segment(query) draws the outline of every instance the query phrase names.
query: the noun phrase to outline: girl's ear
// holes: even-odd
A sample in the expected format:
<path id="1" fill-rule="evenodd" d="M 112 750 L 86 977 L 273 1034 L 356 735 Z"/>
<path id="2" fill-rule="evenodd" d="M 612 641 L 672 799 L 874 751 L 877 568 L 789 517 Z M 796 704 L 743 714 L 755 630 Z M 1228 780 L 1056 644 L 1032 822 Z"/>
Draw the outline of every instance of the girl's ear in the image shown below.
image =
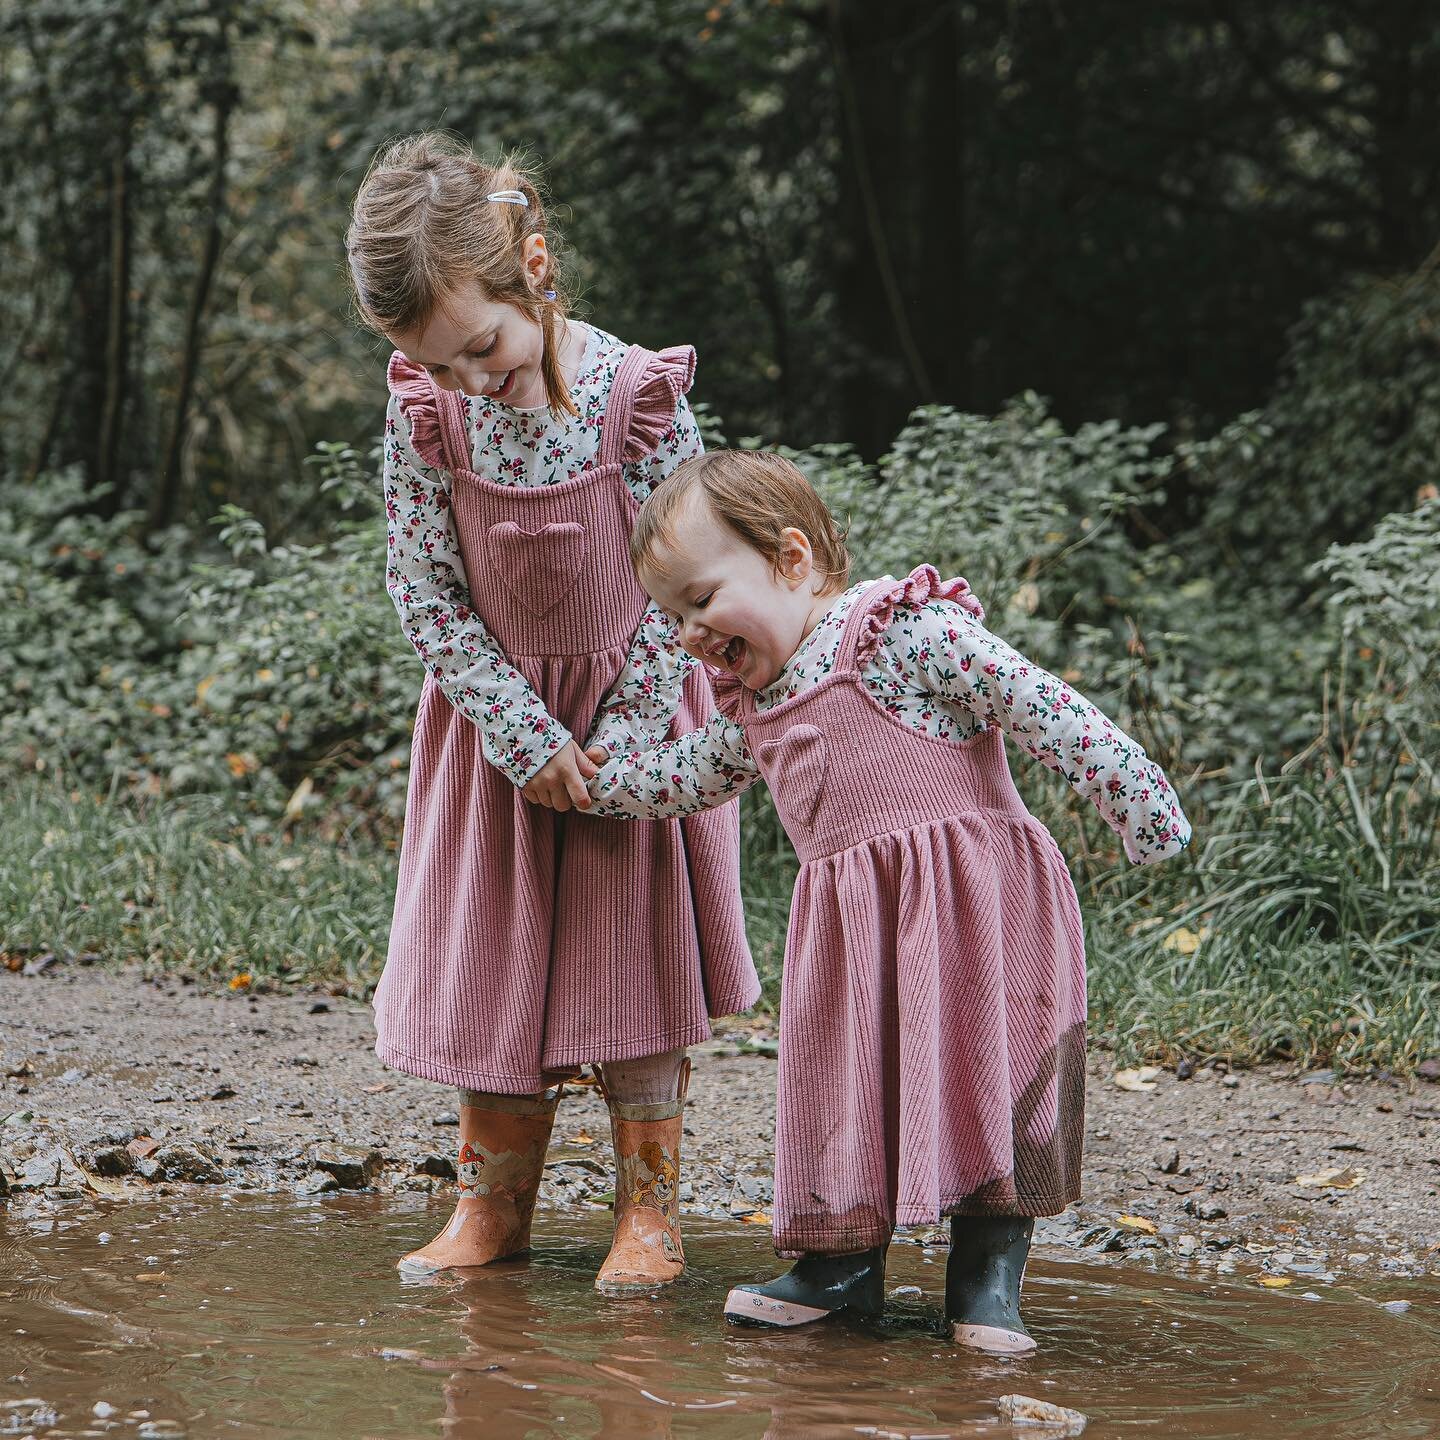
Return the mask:
<path id="1" fill-rule="evenodd" d="M 781 548 L 776 567 L 779 577 L 793 589 L 797 589 L 811 577 L 814 569 L 813 551 L 807 536 L 799 528 L 787 527 L 780 534 Z"/>
<path id="2" fill-rule="evenodd" d="M 544 280 L 549 264 L 548 250 L 544 236 L 537 232 L 526 237 L 522 245 L 522 260 L 527 279 L 534 287 L 539 288 Z"/>

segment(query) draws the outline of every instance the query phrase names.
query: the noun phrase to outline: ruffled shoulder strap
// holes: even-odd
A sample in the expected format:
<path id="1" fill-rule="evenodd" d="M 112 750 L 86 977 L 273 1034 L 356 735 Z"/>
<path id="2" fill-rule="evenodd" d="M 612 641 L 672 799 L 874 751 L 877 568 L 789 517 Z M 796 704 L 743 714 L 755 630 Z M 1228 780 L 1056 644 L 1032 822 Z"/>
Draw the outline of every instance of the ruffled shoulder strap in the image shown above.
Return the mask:
<path id="1" fill-rule="evenodd" d="M 846 670 L 860 668 L 871 658 L 891 623 L 897 606 L 918 606 L 934 600 L 952 600 L 981 621 L 984 617 L 984 608 L 964 578 L 942 579 L 933 566 L 926 564 L 918 567 L 901 581 L 881 580 L 856 602 L 848 617 L 837 654 L 836 670 Z"/>
<path id="2" fill-rule="evenodd" d="M 638 462 L 653 454 L 673 422 L 680 399 L 693 385 L 696 357 L 693 346 L 668 347 L 656 353 L 639 346 L 629 347 L 612 380 L 603 418 L 599 463 Z"/>
<path id="3" fill-rule="evenodd" d="M 454 401 L 453 409 L 458 412 L 458 423 L 463 433 L 463 406 L 457 395 L 441 391 L 427 370 L 411 361 L 399 351 L 394 351 L 387 366 L 387 383 L 410 427 L 413 447 L 425 464 L 453 472 L 469 459 L 452 434 L 457 418 L 441 403 L 446 400 Z"/>

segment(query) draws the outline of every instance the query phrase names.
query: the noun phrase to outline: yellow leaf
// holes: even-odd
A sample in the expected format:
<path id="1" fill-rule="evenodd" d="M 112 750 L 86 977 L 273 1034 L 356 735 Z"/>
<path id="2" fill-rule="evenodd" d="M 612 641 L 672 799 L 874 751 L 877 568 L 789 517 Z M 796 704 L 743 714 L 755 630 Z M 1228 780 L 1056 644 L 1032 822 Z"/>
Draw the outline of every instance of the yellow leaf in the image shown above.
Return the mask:
<path id="1" fill-rule="evenodd" d="M 769 1225 L 771 1222 L 771 1214 L 760 1210 L 756 1210 L 742 1217 L 742 1223 L 761 1225 Z"/>
<path id="2" fill-rule="evenodd" d="M 1208 927 L 1202 927 L 1197 931 L 1181 926 L 1166 936 L 1162 943 L 1163 948 L 1185 955 L 1194 954 L 1208 934 Z"/>
<path id="3" fill-rule="evenodd" d="M 255 679 L 260 682 L 267 683 L 274 679 L 274 671 L 268 668 L 262 668 L 256 672 Z"/>
<path id="4" fill-rule="evenodd" d="M 212 674 L 203 678 L 196 686 L 196 703 L 202 706 L 205 702 L 205 696 L 218 678 Z"/>
<path id="5" fill-rule="evenodd" d="M 225 758 L 232 775 L 238 778 L 242 777 L 258 768 L 258 763 L 251 755 L 234 752 L 227 752 Z"/>
<path id="6" fill-rule="evenodd" d="M 591 1145 L 595 1143 L 595 1139 L 583 1128 L 573 1136 L 570 1143 L 581 1145 Z"/>
<path id="7" fill-rule="evenodd" d="M 252 983 L 252 975 L 248 972 L 241 972 L 232 977 L 228 984 L 232 991 L 248 990 Z"/>
<path id="8" fill-rule="evenodd" d="M 1161 1072 L 1158 1067 L 1147 1066 L 1136 1069 L 1126 1069 L 1116 1071 L 1113 1078 L 1114 1084 L 1123 1090 L 1134 1092 L 1151 1091 L 1155 1089 L 1155 1082 Z"/>
<path id="9" fill-rule="evenodd" d="M 1304 1187 L 1339 1190 L 1354 1189 L 1362 1183 L 1366 1175 L 1365 1170 L 1353 1167 L 1329 1168 L 1314 1173 L 1298 1175 L 1293 1183 Z"/>
<path id="10" fill-rule="evenodd" d="M 283 818 L 287 821 L 293 821 L 300 816 L 313 794 L 314 786 L 311 777 L 306 776 L 300 782 L 286 804 Z"/>
<path id="11" fill-rule="evenodd" d="M 1121 1214 L 1116 1217 L 1116 1224 L 1124 1228 L 1152 1235 L 1159 1233 L 1156 1224 L 1147 1218 L 1135 1215 Z"/>
<path id="12" fill-rule="evenodd" d="M 1293 1277 L 1283 1276 L 1266 1275 L 1259 1278 L 1258 1283 L 1264 1287 L 1276 1289 L 1287 1287 L 1293 1283 Z"/>

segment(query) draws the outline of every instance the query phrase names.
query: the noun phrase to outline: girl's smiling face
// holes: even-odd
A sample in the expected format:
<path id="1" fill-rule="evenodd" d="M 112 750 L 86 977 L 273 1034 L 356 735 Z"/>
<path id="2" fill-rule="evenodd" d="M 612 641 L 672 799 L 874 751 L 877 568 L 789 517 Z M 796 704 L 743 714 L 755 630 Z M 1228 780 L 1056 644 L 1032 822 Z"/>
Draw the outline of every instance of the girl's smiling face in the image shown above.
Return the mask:
<path id="1" fill-rule="evenodd" d="M 544 337 L 541 326 L 513 304 L 493 301 L 476 281 L 451 293 L 423 327 L 386 336 L 408 359 L 428 370 L 441 388 L 486 397 L 513 407 L 528 408 L 546 404 L 547 395 L 542 368 Z M 522 244 L 522 263 L 527 283 L 538 293 L 549 262 L 545 239 L 538 233 L 528 236 Z"/>
<path id="2" fill-rule="evenodd" d="M 543 333 L 539 324 L 513 305 L 489 300 L 476 283 L 451 296 L 422 329 L 392 334 L 387 338 L 409 359 L 427 369 L 441 388 L 487 397 L 517 408 L 544 405 L 547 397 L 542 371 Z"/>
<path id="3" fill-rule="evenodd" d="M 809 539 L 795 527 L 781 533 L 785 547 L 776 566 L 715 515 L 702 494 L 695 493 L 677 516 L 669 540 L 656 545 L 639 578 L 658 605 L 679 618 L 681 644 L 690 654 L 713 666 L 730 671 L 753 691 L 773 684 L 806 636 L 834 601 L 819 592 L 825 578 L 816 571 Z"/>

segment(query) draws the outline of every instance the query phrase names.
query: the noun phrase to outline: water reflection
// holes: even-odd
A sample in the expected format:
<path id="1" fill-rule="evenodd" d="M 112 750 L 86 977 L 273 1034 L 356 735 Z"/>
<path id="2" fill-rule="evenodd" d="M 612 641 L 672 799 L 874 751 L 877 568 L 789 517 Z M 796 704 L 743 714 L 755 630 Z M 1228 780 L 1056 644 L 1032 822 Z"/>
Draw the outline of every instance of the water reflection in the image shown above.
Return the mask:
<path id="1" fill-rule="evenodd" d="M 0 1435 L 159 1434 L 394 1438 L 668 1437 L 992 1436 L 1011 1433 L 995 1419 L 994 1400 L 1015 1390 L 1088 1412 L 1094 1433 L 1210 1437 L 1367 1435 L 1419 1439 L 1440 1434 L 1440 1282 L 1386 1284 L 1383 1298 L 1414 1301 L 1404 1316 L 1381 1312 L 1373 1297 L 1333 1286 L 1316 1302 L 1247 1285 L 1038 1258 L 1027 1291 L 1027 1314 L 1042 1349 L 1009 1362 L 955 1349 L 942 1323 L 943 1257 L 896 1246 L 889 1285 L 919 1285 L 922 1297 L 892 1301 L 884 1322 L 781 1333 L 730 1329 L 718 1317 L 729 1284 L 773 1270 L 765 1231 L 693 1220 L 686 1231 L 691 1270 L 679 1285 L 641 1302 L 598 1298 L 591 1285 L 609 1239 L 604 1213 L 540 1215 L 534 1257 L 460 1275 L 402 1282 L 392 1262 L 430 1222 L 413 1201 L 343 1196 L 323 1200 L 233 1199 L 0 1213 Z"/>

